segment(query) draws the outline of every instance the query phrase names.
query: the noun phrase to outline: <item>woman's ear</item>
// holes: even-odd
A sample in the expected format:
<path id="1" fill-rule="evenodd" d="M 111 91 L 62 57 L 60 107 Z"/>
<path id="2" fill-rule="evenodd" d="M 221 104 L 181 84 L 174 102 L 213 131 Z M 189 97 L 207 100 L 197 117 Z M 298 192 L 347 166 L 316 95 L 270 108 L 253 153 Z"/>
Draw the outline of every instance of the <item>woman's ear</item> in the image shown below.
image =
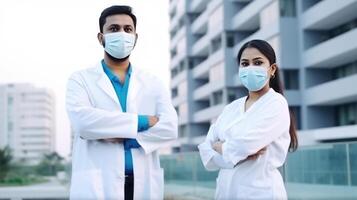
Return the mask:
<path id="1" fill-rule="evenodd" d="M 270 77 L 273 78 L 275 77 L 275 73 L 277 69 L 278 71 L 278 67 L 276 63 L 274 63 L 273 65 L 272 63 L 269 73 Z"/>

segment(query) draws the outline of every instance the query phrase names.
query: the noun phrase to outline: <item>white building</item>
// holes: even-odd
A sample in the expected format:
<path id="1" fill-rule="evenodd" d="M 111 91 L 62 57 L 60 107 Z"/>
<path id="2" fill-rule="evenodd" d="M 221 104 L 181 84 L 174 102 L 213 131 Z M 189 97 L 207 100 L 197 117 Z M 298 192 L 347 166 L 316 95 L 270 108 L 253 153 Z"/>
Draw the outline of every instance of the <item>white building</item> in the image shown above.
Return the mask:
<path id="1" fill-rule="evenodd" d="M 180 140 L 175 149 L 177 151 L 193 151 L 206 135 L 211 122 L 215 120 L 225 105 L 238 98 L 246 95 L 246 91 L 238 79 L 238 66 L 235 60 L 239 49 L 246 42 L 253 39 L 263 39 L 268 41 L 276 51 L 285 89 L 285 95 L 291 108 L 296 115 L 300 141 L 300 151 L 289 155 L 285 176 L 288 183 L 323 185 L 357 186 L 357 90 L 355 86 L 357 79 L 357 0 L 171 0 L 170 4 L 171 70 L 171 86 L 173 103 L 179 115 L 179 128 Z"/>
<path id="2" fill-rule="evenodd" d="M 55 151 L 55 98 L 53 93 L 47 89 L 35 87 L 29 84 L 8 84 L 4 85 L 0 85 L 0 149 L 9 146 L 12 150 L 14 160 L 30 164 L 35 164 L 40 161 L 44 153 Z"/>

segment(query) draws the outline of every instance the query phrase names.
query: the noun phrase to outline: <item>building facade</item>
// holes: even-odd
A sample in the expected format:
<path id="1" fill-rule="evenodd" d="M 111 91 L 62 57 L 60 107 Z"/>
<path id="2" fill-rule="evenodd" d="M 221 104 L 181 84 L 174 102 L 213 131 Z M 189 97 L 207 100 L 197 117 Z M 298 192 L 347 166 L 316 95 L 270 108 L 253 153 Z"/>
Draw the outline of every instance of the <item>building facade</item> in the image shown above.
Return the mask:
<path id="1" fill-rule="evenodd" d="M 43 154 L 55 151 L 55 99 L 54 95 L 50 90 L 42 88 L 38 88 L 29 84 L 7 84 L 5 85 L 0 85 L 0 149 L 9 146 L 11 149 L 14 160 L 28 164 L 37 164 L 42 158 Z"/>
<path id="2" fill-rule="evenodd" d="M 171 89 L 173 103 L 179 115 L 179 127 L 180 141 L 176 144 L 175 151 L 189 151 L 196 150 L 196 145 L 202 141 L 210 125 L 218 116 L 225 105 L 247 94 L 238 77 L 238 68 L 236 56 L 241 46 L 246 42 L 253 39 L 263 39 L 268 41 L 275 49 L 288 103 L 295 116 L 299 130 L 300 150 L 289 157 L 285 172 L 286 181 L 294 183 L 304 183 L 346 185 L 357 185 L 357 153 L 355 153 L 357 136 L 357 90 L 354 85 L 357 81 L 357 0 L 194 0 L 170 0 L 170 12 Z"/>

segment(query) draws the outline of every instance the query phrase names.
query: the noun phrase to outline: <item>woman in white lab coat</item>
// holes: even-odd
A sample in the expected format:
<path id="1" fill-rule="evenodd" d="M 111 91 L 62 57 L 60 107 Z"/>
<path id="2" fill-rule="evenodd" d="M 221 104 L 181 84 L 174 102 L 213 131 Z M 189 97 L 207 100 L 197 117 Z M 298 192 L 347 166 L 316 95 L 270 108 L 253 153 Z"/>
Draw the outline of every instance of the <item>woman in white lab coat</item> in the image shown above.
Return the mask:
<path id="1" fill-rule="evenodd" d="M 266 41 L 260 40 L 253 40 L 244 44 L 237 55 L 237 61 L 239 65 L 239 75 L 241 82 L 249 91 L 249 95 L 236 100 L 225 107 L 225 108 L 217 120 L 211 127 L 204 142 L 199 145 L 200 156 L 204 165 L 207 170 L 219 170 L 216 188 L 216 199 L 287 199 L 287 196 L 282 177 L 278 170 L 284 163 L 289 150 L 293 151 L 296 150 L 298 144 L 294 122 L 290 114 L 287 102 L 283 95 L 282 85 L 279 79 L 279 73 L 274 50 Z"/>

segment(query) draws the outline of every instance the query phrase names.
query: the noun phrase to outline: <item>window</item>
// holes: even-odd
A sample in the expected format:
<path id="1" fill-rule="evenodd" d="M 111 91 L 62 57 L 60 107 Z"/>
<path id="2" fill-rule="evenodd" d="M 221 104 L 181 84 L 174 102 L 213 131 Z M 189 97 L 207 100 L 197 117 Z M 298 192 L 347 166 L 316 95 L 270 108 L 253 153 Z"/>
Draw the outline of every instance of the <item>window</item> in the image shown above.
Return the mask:
<path id="1" fill-rule="evenodd" d="M 284 78 L 284 85 L 287 90 L 298 90 L 299 88 L 299 71 L 297 70 L 283 70 Z"/>
<path id="2" fill-rule="evenodd" d="M 226 33 L 226 45 L 229 49 L 230 48 L 234 47 L 235 43 L 235 40 L 234 33 Z"/>
<path id="3" fill-rule="evenodd" d="M 172 97 L 173 98 L 177 97 L 178 96 L 178 92 L 177 88 L 173 88 L 171 91 Z"/>
<path id="4" fill-rule="evenodd" d="M 280 16 L 287 17 L 295 17 L 296 15 L 296 0 L 279 0 L 280 10 Z"/>
<path id="5" fill-rule="evenodd" d="M 338 67 L 334 68 L 333 71 L 333 80 L 345 77 L 352 75 L 357 74 L 357 61 Z"/>
<path id="6" fill-rule="evenodd" d="M 222 46 L 222 40 L 220 34 L 219 36 L 211 41 L 211 54 L 215 52 L 221 48 Z"/>
<path id="7" fill-rule="evenodd" d="M 336 107 L 336 125 L 339 126 L 352 125 L 357 124 L 357 103 L 350 103 L 352 104 L 347 104 L 341 105 Z"/>
<path id="8" fill-rule="evenodd" d="M 302 2 L 301 0 L 303 10 L 305 11 L 312 7 L 318 3 L 322 1 L 323 0 L 303 0 Z M 288 1 L 290 0 L 286 0 Z"/>
<path id="9" fill-rule="evenodd" d="M 212 96 L 213 96 L 212 99 L 212 103 L 210 104 L 214 105 L 218 105 L 223 103 L 223 91 L 216 91 L 218 92 L 214 92 Z"/>

